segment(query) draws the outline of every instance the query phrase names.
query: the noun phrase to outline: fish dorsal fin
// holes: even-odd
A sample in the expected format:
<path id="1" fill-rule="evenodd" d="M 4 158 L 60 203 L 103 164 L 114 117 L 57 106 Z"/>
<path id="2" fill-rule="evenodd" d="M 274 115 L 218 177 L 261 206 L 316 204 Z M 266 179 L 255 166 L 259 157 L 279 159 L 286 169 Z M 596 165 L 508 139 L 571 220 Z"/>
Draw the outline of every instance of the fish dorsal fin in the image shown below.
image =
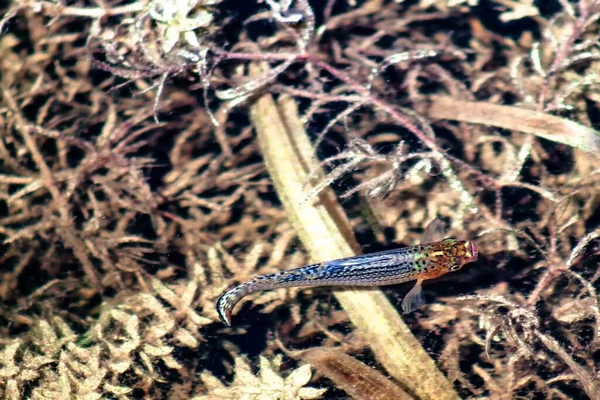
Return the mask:
<path id="1" fill-rule="evenodd" d="M 421 240 L 421 244 L 433 243 L 442 240 L 444 237 L 445 231 L 443 222 L 440 219 L 436 218 L 430 222 L 425 229 L 424 233 Z"/>

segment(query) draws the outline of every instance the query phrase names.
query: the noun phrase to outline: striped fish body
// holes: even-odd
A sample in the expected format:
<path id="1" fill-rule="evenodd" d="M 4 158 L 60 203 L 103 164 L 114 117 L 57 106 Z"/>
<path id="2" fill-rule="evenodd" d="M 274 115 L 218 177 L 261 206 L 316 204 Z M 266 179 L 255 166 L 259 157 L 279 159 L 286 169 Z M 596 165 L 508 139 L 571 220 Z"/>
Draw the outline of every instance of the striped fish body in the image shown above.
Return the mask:
<path id="1" fill-rule="evenodd" d="M 232 309 L 246 295 L 260 291 L 292 287 L 349 286 L 382 286 L 417 280 L 417 283 L 404 299 L 402 308 L 405 313 L 413 311 L 424 302 L 421 286 L 421 281 L 435 278 L 459 269 L 464 265 L 477 259 L 478 255 L 477 244 L 473 241 L 463 241 L 450 238 L 439 241 L 425 242 L 419 245 L 328 261 L 272 274 L 258 276 L 227 291 L 217 300 L 217 311 L 224 324 L 230 326 Z M 434 220 L 425 231 L 424 239 L 433 237 L 439 225 L 439 220 Z"/>

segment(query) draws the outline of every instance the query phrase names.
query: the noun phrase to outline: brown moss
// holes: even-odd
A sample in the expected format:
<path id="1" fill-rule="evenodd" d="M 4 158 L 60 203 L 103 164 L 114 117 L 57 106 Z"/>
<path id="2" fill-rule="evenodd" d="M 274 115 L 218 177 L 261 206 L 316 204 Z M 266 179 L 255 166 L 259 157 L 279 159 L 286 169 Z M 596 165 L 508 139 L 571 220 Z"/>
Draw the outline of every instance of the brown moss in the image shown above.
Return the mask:
<path id="1" fill-rule="evenodd" d="M 600 342 L 600 317 L 597 290 L 599 164 L 596 150 L 599 100 L 598 1 L 460 1 L 258 2 L 232 5 L 221 1 L 62 2 L 15 0 L 3 11 L 0 26 L 0 380 L 0 395 L 7 398 L 192 397 L 240 387 L 239 373 L 256 380 L 255 356 L 288 376 L 301 376 L 288 389 L 297 394 L 311 378 L 327 389 L 323 397 L 344 396 L 344 386 L 309 373 L 292 358 L 273 358 L 286 348 L 336 347 L 385 373 L 383 365 L 326 290 L 265 292 L 247 299 L 232 330 L 219 324 L 213 302 L 225 288 L 258 274 L 298 266 L 308 261 L 276 193 L 260 153 L 248 110 L 258 94 L 290 95 L 300 107 L 301 118 L 326 173 L 315 172 L 301 201 L 312 201 L 328 186 L 337 190 L 351 225 L 364 249 L 416 243 L 426 223 L 438 216 L 451 224 L 449 235 L 478 240 L 481 260 L 448 280 L 429 285 L 429 305 L 405 320 L 463 398 L 598 398 L 596 353 Z M 249 66 L 260 64 L 263 73 L 252 77 Z"/>

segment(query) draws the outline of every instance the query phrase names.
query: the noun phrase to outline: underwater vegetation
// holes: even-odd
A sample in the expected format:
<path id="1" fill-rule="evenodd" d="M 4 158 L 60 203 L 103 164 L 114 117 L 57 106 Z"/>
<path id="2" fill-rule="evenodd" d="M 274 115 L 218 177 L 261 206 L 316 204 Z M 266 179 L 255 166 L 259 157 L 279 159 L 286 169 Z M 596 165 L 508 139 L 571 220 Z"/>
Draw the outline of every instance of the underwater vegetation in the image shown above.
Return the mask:
<path id="1" fill-rule="evenodd" d="M 4 399 L 585 399 L 600 399 L 600 314 L 598 295 L 600 272 L 600 0 L 250 0 L 14 0 L 0 7 L 0 394 Z M 252 286 L 239 297 L 235 289 L 267 279 L 270 286 Z M 344 287 L 352 282 L 369 282 L 369 288 Z M 312 285 L 319 278 L 343 287 Z M 303 288 L 278 286 L 301 281 Z"/>

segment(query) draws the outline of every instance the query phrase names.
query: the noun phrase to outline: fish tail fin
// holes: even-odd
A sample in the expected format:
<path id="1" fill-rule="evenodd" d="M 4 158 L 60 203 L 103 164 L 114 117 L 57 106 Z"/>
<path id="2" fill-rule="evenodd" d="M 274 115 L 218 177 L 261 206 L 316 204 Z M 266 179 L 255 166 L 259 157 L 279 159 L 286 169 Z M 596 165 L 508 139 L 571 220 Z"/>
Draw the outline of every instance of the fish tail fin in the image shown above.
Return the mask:
<path id="1" fill-rule="evenodd" d="M 231 314 L 236 305 L 246 296 L 253 293 L 274 288 L 276 288 L 278 282 L 282 276 L 285 276 L 285 272 L 279 272 L 274 274 L 259 276 L 247 282 L 232 288 L 219 297 L 216 307 L 219 316 L 224 325 L 231 326 Z"/>

